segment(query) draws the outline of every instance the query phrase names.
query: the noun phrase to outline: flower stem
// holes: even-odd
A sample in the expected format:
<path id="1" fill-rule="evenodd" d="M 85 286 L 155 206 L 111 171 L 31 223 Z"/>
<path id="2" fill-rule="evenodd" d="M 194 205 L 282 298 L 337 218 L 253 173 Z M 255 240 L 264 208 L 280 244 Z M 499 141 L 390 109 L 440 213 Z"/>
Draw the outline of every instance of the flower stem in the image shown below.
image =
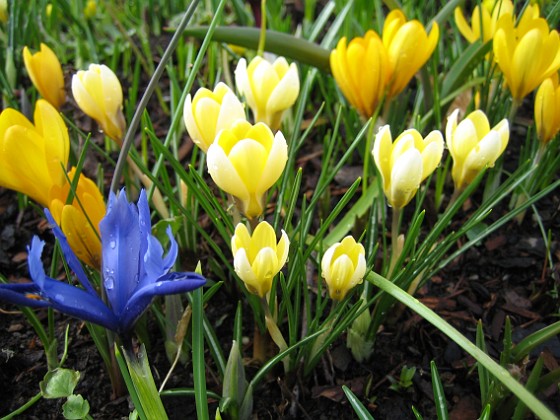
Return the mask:
<path id="1" fill-rule="evenodd" d="M 264 310 L 267 329 L 271 337 L 281 352 L 287 350 L 288 346 L 272 315 L 266 298 L 262 298 L 261 301 Z M 287 372 L 289 368 L 289 359 L 287 356 L 283 361 L 285 371 Z"/>
<path id="2" fill-rule="evenodd" d="M 258 57 L 263 55 L 266 41 L 266 28 L 267 22 L 266 15 L 266 0 L 261 0 L 261 23 L 257 53 Z"/>
<path id="3" fill-rule="evenodd" d="M 391 237 L 391 252 L 390 267 L 387 276 L 390 279 L 396 264 L 396 263 L 400 256 L 402 251 L 401 245 L 399 242 L 399 223 L 402 209 L 400 208 L 393 207 L 392 212 Z"/>

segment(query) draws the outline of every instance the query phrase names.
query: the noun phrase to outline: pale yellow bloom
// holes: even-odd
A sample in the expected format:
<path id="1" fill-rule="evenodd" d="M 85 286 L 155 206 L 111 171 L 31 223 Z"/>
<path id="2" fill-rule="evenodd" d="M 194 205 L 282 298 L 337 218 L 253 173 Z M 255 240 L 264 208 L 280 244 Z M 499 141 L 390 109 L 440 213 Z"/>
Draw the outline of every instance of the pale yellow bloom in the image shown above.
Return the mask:
<path id="1" fill-rule="evenodd" d="M 243 106 L 237 97 L 226 84 L 219 82 L 213 91 L 205 88 L 200 88 L 191 100 L 191 94 L 187 96 L 184 106 L 183 117 L 185 125 L 190 136 L 196 145 L 206 152 L 215 139 L 217 133 L 222 129 L 230 128 L 234 121 L 241 119 L 245 119 L 245 114 Z"/>
<path id="2" fill-rule="evenodd" d="M 387 94 L 389 98 L 396 96 L 403 90 L 417 72 L 427 61 L 434 51 L 439 39 L 439 25 L 434 21 L 428 35 L 423 25 L 417 20 L 413 20 L 407 21 L 403 13 L 400 10 L 396 9 L 389 13 L 385 21 L 383 29 L 382 40 L 387 52 L 392 71 L 392 76 Z"/>
<path id="3" fill-rule="evenodd" d="M 414 129 L 405 130 L 393 143 L 389 125 L 382 126 L 376 136 L 372 153 L 382 179 L 384 192 L 390 205 L 395 208 L 402 208 L 407 205 L 417 192 L 421 182 L 427 178 L 436 168 L 441 161 L 444 145 L 442 134 L 438 131 L 432 131 L 424 140 L 418 131 Z"/>
<path id="4" fill-rule="evenodd" d="M 97 1 L 95 0 L 88 0 L 84 9 L 84 14 L 86 18 L 90 19 L 95 16 L 95 15 L 97 11 Z"/>
<path id="5" fill-rule="evenodd" d="M 8 21 L 8 4 L 7 0 L 0 0 L 0 22 L 5 23 Z"/>
<path id="6" fill-rule="evenodd" d="M 297 99 L 300 89 L 298 70 L 295 63 L 289 64 L 284 57 L 278 57 L 272 64 L 260 56 L 256 56 L 247 66 L 246 60 L 242 58 L 239 62 L 235 71 L 235 77 L 237 89 L 245 98 L 254 115 L 255 122 L 264 122 L 274 131 L 279 130 L 283 112 L 294 104 Z"/>
<path id="7" fill-rule="evenodd" d="M 53 186 L 50 191 L 50 200 L 49 209 L 53 217 L 64 233 L 70 246 L 78 258 L 90 266 L 99 269 L 101 262 L 101 246 L 99 230 L 99 223 L 105 215 L 106 208 L 102 195 L 94 182 L 82 174 L 80 174 L 73 200 L 70 204 L 66 204 L 71 185 L 67 182 L 62 186 Z M 77 169 L 73 168 L 68 174 L 68 179 L 73 182 Z"/>
<path id="8" fill-rule="evenodd" d="M 560 67 L 560 40 L 557 30 L 549 30 L 547 21 L 543 18 L 534 18 L 533 13 L 525 13 L 516 29 L 513 20 L 504 16 L 499 20 L 498 27 L 494 36 L 493 47 L 495 60 L 503 74 L 512 96 L 515 100 L 520 100 L 535 89 L 547 78 L 557 72 Z"/>
<path id="9" fill-rule="evenodd" d="M 91 64 L 87 71 L 80 70 L 72 77 L 72 89 L 73 95 L 78 105 L 82 111 L 95 120 L 106 135 L 121 145 L 124 134 L 126 128 L 126 124 L 122 110 L 123 108 L 123 94 L 121 85 L 115 73 L 105 65 Z"/>
<path id="10" fill-rule="evenodd" d="M 485 43 L 493 38 L 499 18 L 505 14 L 513 15 L 514 11 L 512 0 L 491 0 L 489 1 L 484 1 L 481 8 L 479 5 L 474 7 L 471 18 L 471 25 L 468 24 L 460 7 L 455 8 L 454 14 L 456 25 L 461 33 L 470 44 L 480 39 Z"/>
<path id="11" fill-rule="evenodd" d="M 234 257 L 234 267 L 237 274 L 245 284 L 249 291 L 263 298 L 270 292 L 274 276 L 280 271 L 287 261 L 289 248 L 289 240 L 286 232 L 282 230 L 280 241 L 276 241 L 276 235 L 272 226 L 265 221 L 258 224 L 251 236 L 244 224 L 240 223 L 236 226 L 235 233 L 231 240 L 232 253 Z"/>
<path id="12" fill-rule="evenodd" d="M 50 103 L 43 99 L 36 101 L 33 124 L 21 113 L 13 109 L 7 108 L 0 115 L 0 180 L 0 186 L 20 192 L 27 195 L 45 207 L 49 205 L 49 192 L 52 186 L 62 186 L 66 181 L 65 175 L 69 154 L 70 146 L 67 127 L 59 113 Z"/>
<path id="13" fill-rule="evenodd" d="M 30 78 L 32 82 L 43 98 L 47 100 L 53 106 L 58 109 L 63 105 L 66 99 L 66 95 L 64 85 L 64 78 L 61 65 L 55 53 L 45 44 L 41 42 L 40 49 L 41 50 L 32 55 L 28 47 L 24 47 L 23 52 L 24 63 Z"/>
<path id="14" fill-rule="evenodd" d="M 340 301 L 344 299 L 350 289 L 363 282 L 363 278 L 366 272 L 365 248 L 360 244 L 356 242 L 352 236 L 347 236 L 340 242 L 329 247 L 323 256 L 321 263 L 322 276 L 327 284 L 331 299 Z"/>
<path id="15" fill-rule="evenodd" d="M 207 157 L 208 170 L 215 183 L 223 190 L 236 198 L 241 211 L 250 219 L 260 215 L 264 212 L 264 196 L 268 189 L 273 186 L 280 177 L 287 162 L 287 143 L 282 133 L 278 131 L 275 136 L 265 123 L 258 123 L 253 126 L 245 120 L 237 120 L 230 129 L 221 130 L 208 150 Z"/>
<path id="16" fill-rule="evenodd" d="M 348 101 L 363 117 L 368 118 L 372 116 L 383 99 L 387 85 L 391 77 L 391 69 L 387 53 L 380 38 L 376 32 L 370 30 L 362 37 L 356 37 L 347 45 L 346 37 L 342 38 L 330 55 L 330 65 L 333 76 L 340 89 Z"/>
<path id="17" fill-rule="evenodd" d="M 537 91 L 535 99 L 534 114 L 538 138 L 543 143 L 547 143 L 557 135 L 560 130 L 560 87 L 558 81 L 558 74 L 556 73 L 554 77 L 546 79 L 541 85 Z"/>
<path id="18" fill-rule="evenodd" d="M 452 176 L 456 190 L 462 190 L 471 183 L 474 179 L 484 168 L 493 167 L 496 161 L 506 148 L 509 138 L 509 125 L 507 119 L 504 119 L 491 129 L 487 117 L 480 109 L 471 113 L 458 124 L 459 109 L 457 109 L 449 116 L 446 128 L 446 143 L 453 160 Z"/>

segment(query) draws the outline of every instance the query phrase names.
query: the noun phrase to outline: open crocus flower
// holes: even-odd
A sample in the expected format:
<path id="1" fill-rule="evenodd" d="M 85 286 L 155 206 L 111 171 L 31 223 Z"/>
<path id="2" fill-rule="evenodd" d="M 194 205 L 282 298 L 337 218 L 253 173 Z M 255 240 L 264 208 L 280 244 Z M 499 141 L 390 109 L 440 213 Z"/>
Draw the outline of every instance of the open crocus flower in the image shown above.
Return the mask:
<path id="1" fill-rule="evenodd" d="M 347 45 L 346 37 L 342 38 L 330 55 L 330 65 L 332 73 L 338 86 L 348 101 L 363 117 L 368 118 L 372 116 L 383 98 L 387 84 L 391 76 L 391 69 L 386 51 L 380 38 L 376 32 L 370 30 L 362 37 L 356 37 Z"/>
<path id="2" fill-rule="evenodd" d="M 376 136 L 372 153 L 382 179 L 383 189 L 389 203 L 392 207 L 400 209 L 407 205 L 416 193 L 421 182 L 427 178 L 436 168 L 442 157 L 444 145 L 442 134 L 438 130 L 430 132 L 424 140 L 420 133 L 414 129 L 405 130 L 393 143 L 389 125 L 382 126 Z"/>
<path id="3" fill-rule="evenodd" d="M 253 126 L 245 120 L 237 120 L 230 129 L 221 130 L 208 150 L 207 157 L 208 170 L 213 180 L 221 189 L 235 197 L 241 212 L 251 219 L 262 214 L 264 210 L 264 196 L 268 189 L 274 185 L 281 175 L 287 162 L 287 143 L 282 133 L 278 131 L 275 136 L 265 123 L 258 123 Z"/>
<path id="4" fill-rule="evenodd" d="M 551 76 L 560 69 L 560 39 L 557 30 L 549 30 L 547 20 L 543 18 L 534 18 L 533 14 L 525 12 L 518 26 L 514 28 L 514 20 L 505 16 L 498 21 L 498 27 L 494 36 L 493 45 L 495 60 L 503 74 L 512 96 L 518 102 L 535 89 L 547 78 Z"/>
<path id="5" fill-rule="evenodd" d="M 555 77 L 549 78 L 544 81 L 539 88 L 536 95 L 535 100 L 534 114 L 538 138 L 541 143 L 547 143 L 555 137 L 560 130 L 560 87 L 558 81 L 558 76 L 556 73 Z"/>
<path id="6" fill-rule="evenodd" d="M 265 221 L 258 224 L 251 236 L 247 228 L 244 224 L 240 223 L 236 226 L 235 233 L 231 240 L 232 253 L 234 257 L 234 267 L 237 274 L 245 284 L 249 291 L 263 298 L 268 294 L 271 289 L 274 276 L 281 270 L 287 260 L 289 248 L 289 240 L 286 233 L 282 230 L 281 239 L 277 242 L 276 235 L 272 226 Z"/>
<path id="7" fill-rule="evenodd" d="M 356 242 L 352 236 L 347 236 L 340 242 L 329 247 L 323 256 L 321 263 L 322 276 L 327 284 L 331 299 L 340 301 L 343 300 L 347 293 L 358 284 L 362 283 L 366 270 L 365 249 L 361 244 Z"/>
<path id="8" fill-rule="evenodd" d="M 497 23 L 501 16 L 508 14 L 513 16 L 514 10 L 513 3 L 509 0 L 492 0 L 490 1 L 485 1 L 480 5 L 475 6 L 472 13 L 470 27 L 467 22 L 460 7 L 455 8 L 454 15 L 456 24 L 460 32 L 469 43 L 473 43 L 480 39 L 485 43 L 493 38 L 496 28 Z"/>
<path id="9" fill-rule="evenodd" d="M 439 40 L 439 25 L 434 21 L 428 35 L 423 25 L 417 20 L 407 21 L 403 13 L 400 10 L 396 9 L 389 13 L 384 24 L 382 36 L 382 40 L 387 52 L 392 71 L 392 76 L 387 94 L 390 99 L 399 94 L 406 86 L 419 69 L 423 66 L 432 54 Z"/>
<path id="10" fill-rule="evenodd" d="M 507 119 L 503 119 L 495 127 L 491 128 L 487 117 L 482 110 L 477 110 L 469 114 L 465 119 L 458 123 L 459 108 L 449 116 L 446 128 L 446 142 L 453 161 L 452 176 L 456 190 L 460 191 L 470 184 L 481 171 L 488 167 L 493 167 L 496 161 L 506 148 L 509 138 L 509 125 Z"/>
<path id="11" fill-rule="evenodd" d="M 94 268 L 99 269 L 101 265 L 101 245 L 99 229 L 99 224 L 106 211 L 104 199 L 95 183 L 84 175 L 80 174 L 72 202 L 70 204 L 66 204 L 70 191 L 70 182 L 61 187 L 55 186 L 51 189 L 49 209 L 55 221 L 61 228 L 71 248 L 80 260 Z M 77 170 L 73 168 L 68 174 L 68 179 L 73 182 Z"/>
<path id="12" fill-rule="evenodd" d="M 235 71 L 235 77 L 237 89 L 245 98 L 254 115 L 255 122 L 264 122 L 273 130 L 279 130 L 283 112 L 294 104 L 299 94 L 299 78 L 297 66 L 293 63 L 289 65 L 284 57 L 278 57 L 272 64 L 260 56 L 256 56 L 247 66 L 246 60 L 242 58 L 239 62 Z"/>
<path id="13" fill-rule="evenodd" d="M 183 116 L 185 125 L 190 136 L 196 145 L 206 152 L 215 139 L 216 135 L 221 129 L 230 128 L 234 121 L 241 119 L 245 119 L 245 114 L 243 106 L 237 97 L 226 84 L 219 82 L 213 91 L 205 88 L 201 88 L 197 91 L 192 100 L 190 93 L 187 97 L 184 106 Z"/>
<path id="14" fill-rule="evenodd" d="M 40 258 L 45 243 L 35 236 L 29 249 L 28 264 L 32 283 L 20 284 L 0 284 L 0 298 L 15 304 L 37 307 L 51 307 L 68 315 L 103 326 L 123 336 L 130 334 L 137 320 L 148 307 L 155 296 L 188 292 L 205 284 L 205 279 L 196 273 L 168 273 L 177 258 L 177 245 L 169 229 L 170 249 L 164 258 L 161 243 L 151 234 L 150 212 L 145 192 L 141 192 L 137 207 L 128 201 L 123 190 L 118 197 L 111 193 L 107 213 L 100 226 L 102 239 L 103 267 L 102 274 L 104 292 L 110 304 L 106 305 L 96 292 L 62 232 L 53 219 L 48 210 L 45 210 L 69 266 L 74 272 L 83 288 L 53 279 L 46 275 Z"/>
<path id="15" fill-rule="evenodd" d="M 117 77 L 113 71 L 105 65 L 90 64 L 88 71 L 79 71 L 72 77 L 72 93 L 78 105 L 83 112 L 95 120 L 106 135 L 121 145 L 124 134 L 126 128 L 126 124 L 122 110 L 123 106 L 123 94 L 121 85 Z"/>
<path id="16" fill-rule="evenodd" d="M 28 47 L 24 47 L 23 52 L 24 63 L 30 78 L 32 82 L 43 98 L 56 108 L 60 109 L 65 102 L 66 98 L 63 73 L 61 65 L 54 52 L 45 44 L 41 42 L 40 49 L 41 50 L 32 55 Z"/>
<path id="17" fill-rule="evenodd" d="M 0 115 L 0 180 L 0 186 L 20 192 L 29 196 L 43 206 L 49 206 L 49 192 L 53 186 L 63 186 L 66 182 L 65 172 L 68 160 L 70 146 L 67 127 L 59 113 L 50 103 L 43 99 L 36 101 L 33 125 L 22 113 L 10 108 L 5 109 Z"/>

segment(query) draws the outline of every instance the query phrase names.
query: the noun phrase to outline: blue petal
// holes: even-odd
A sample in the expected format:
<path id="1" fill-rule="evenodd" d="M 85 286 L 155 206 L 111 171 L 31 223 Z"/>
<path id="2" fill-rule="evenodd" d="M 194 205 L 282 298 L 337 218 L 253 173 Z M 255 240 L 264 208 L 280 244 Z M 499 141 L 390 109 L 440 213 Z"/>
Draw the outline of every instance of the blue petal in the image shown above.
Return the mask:
<path id="1" fill-rule="evenodd" d="M 40 291 L 36 284 L 32 283 L 26 283 L 22 284 L 0 284 L 0 299 L 17 305 L 22 305 L 32 307 L 46 307 L 51 306 L 50 303 L 42 299 L 40 295 Z"/>
<path id="2" fill-rule="evenodd" d="M 125 331 L 130 329 L 150 304 L 152 300 L 155 296 L 188 292 L 202 286 L 206 283 L 206 279 L 202 276 L 198 274 L 189 272 L 173 272 L 165 275 L 160 278 L 154 283 L 149 284 L 137 290 L 128 302 L 127 307 L 120 320 L 121 327 Z"/>
<path id="3" fill-rule="evenodd" d="M 177 257 L 178 251 L 178 246 L 173 236 L 171 226 L 168 226 L 166 232 L 169 238 L 170 242 L 170 247 L 168 252 L 166 256 L 163 261 L 164 272 L 168 271 L 172 268 L 175 263 Z"/>
<path id="4" fill-rule="evenodd" d="M 97 295 L 96 291 L 92 286 L 81 264 L 69 245 L 66 237 L 55 221 L 50 212 L 46 207 L 44 210 L 47 219 L 52 229 L 53 233 L 58 240 L 62 251 L 70 268 L 76 275 L 83 287 L 90 293 Z"/>
<path id="5" fill-rule="evenodd" d="M 102 246 L 102 272 L 104 287 L 113 310 L 118 318 L 120 317 L 138 282 L 140 263 L 139 259 L 140 241 L 139 215 L 136 206 L 127 201 L 126 194 L 123 188 L 117 197 L 111 194 L 107 213 L 100 223 L 100 227 Z"/>

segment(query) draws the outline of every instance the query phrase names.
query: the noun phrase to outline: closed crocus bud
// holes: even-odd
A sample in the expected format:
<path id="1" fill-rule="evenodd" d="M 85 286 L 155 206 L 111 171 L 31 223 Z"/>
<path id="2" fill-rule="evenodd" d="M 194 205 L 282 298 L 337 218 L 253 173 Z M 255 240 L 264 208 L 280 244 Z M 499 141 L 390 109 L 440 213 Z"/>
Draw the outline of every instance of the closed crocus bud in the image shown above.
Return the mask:
<path id="1" fill-rule="evenodd" d="M 387 94 L 389 98 L 396 96 L 405 88 L 412 78 L 425 63 L 432 54 L 439 40 L 439 28 L 437 22 L 432 22 L 432 27 L 428 35 L 423 25 L 417 20 L 407 21 L 403 13 L 399 9 L 394 9 L 386 18 L 383 29 L 382 40 L 388 54 L 388 58 L 392 69 L 392 76 Z"/>
<path id="2" fill-rule="evenodd" d="M 30 78 L 32 82 L 39 92 L 41 96 L 57 109 L 60 109 L 65 102 L 66 96 L 64 85 L 64 78 L 61 65 L 55 53 L 45 44 L 41 43 L 39 51 L 32 55 L 28 47 L 24 47 L 23 53 L 24 63 Z"/>
<path id="3" fill-rule="evenodd" d="M 382 179 L 383 189 L 389 203 L 392 207 L 400 209 L 407 205 L 416 193 L 421 182 L 427 178 L 435 169 L 441 161 L 444 145 L 442 134 L 438 131 L 432 131 L 424 140 L 418 130 L 412 129 L 404 131 L 393 143 L 389 125 L 382 126 L 376 136 L 372 153 Z"/>
<path id="4" fill-rule="evenodd" d="M 230 129 L 221 130 L 208 150 L 207 157 L 208 170 L 213 180 L 221 189 L 235 197 L 241 212 L 251 219 L 260 215 L 264 212 L 264 196 L 268 189 L 273 186 L 280 177 L 287 162 L 287 143 L 282 133 L 278 131 L 275 136 L 265 123 L 258 123 L 253 126 L 245 120 L 237 120 Z"/>
<path id="5" fill-rule="evenodd" d="M 388 55 L 378 34 L 371 30 L 362 37 L 353 38 L 348 45 L 345 36 L 339 41 L 336 48 L 330 53 L 330 65 L 332 73 L 338 86 L 348 101 L 363 117 L 368 118 L 373 115 L 384 96 L 386 87 L 391 75 L 391 68 L 389 64 Z"/>
<path id="6" fill-rule="evenodd" d="M 477 175 L 485 168 L 494 166 L 495 162 L 506 148 L 509 138 L 509 127 L 507 119 L 503 119 L 492 129 L 485 114 L 479 110 L 474 111 L 458 124 L 459 108 L 449 116 L 446 128 L 446 143 L 453 160 L 452 176 L 456 190 L 460 191 L 470 184 Z"/>
<path id="7" fill-rule="evenodd" d="M 558 76 L 556 73 L 555 77 L 546 79 L 541 85 L 538 90 L 535 99 L 534 114 L 538 138 L 541 143 L 547 143 L 555 137 L 560 130 L 560 87 L 558 83 Z"/>
<path id="8" fill-rule="evenodd" d="M 283 112 L 294 104 L 299 94 L 299 78 L 297 66 L 293 63 L 289 65 L 284 57 L 278 57 L 272 64 L 260 56 L 256 56 L 247 66 L 246 60 L 241 58 L 235 71 L 235 78 L 238 91 L 244 96 L 254 115 L 255 122 L 264 122 L 274 131 L 279 130 Z"/>
<path id="9" fill-rule="evenodd" d="M 516 28 L 513 21 L 505 16 L 498 21 L 498 28 L 494 36 L 493 45 L 495 60 L 503 74 L 512 96 L 518 102 L 535 89 L 547 78 L 553 75 L 560 67 L 560 41 L 558 31 L 549 29 L 547 21 L 542 18 L 533 18 L 530 13 L 524 13 L 524 17 Z"/>
<path id="10" fill-rule="evenodd" d="M 105 215 L 106 209 L 104 200 L 99 190 L 94 182 L 81 173 L 73 197 L 71 204 L 66 204 L 70 191 L 70 184 L 67 183 L 61 187 L 57 186 L 51 187 L 49 209 L 54 219 L 65 235 L 71 248 L 79 259 L 93 268 L 99 269 L 101 265 L 101 246 L 99 226 L 100 221 Z M 72 168 L 67 177 L 72 183 L 76 174 L 76 169 Z"/>
<path id="11" fill-rule="evenodd" d="M 86 18 L 90 19 L 94 17 L 97 11 L 97 1 L 95 0 L 88 0 L 84 9 L 84 14 Z"/>
<path id="12" fill-rule="evenodd" d="M 7 0 L 0 0 L 0 22 L 5 23 L 8 21 L 8 4 Z"/>
<path id="13" fill-rule="evenodd" d="M 492 0 L 483 2 L 482 7 L 478 5 L 474 7 L 471 18 L 471 25 L 468 24 L 460 7 L 455 8 L 454 15 L 456 24 L 460 32 L 469 43 L 473 43 L 480 39 L 485 43 L 493 38 L 496 28 L 497 23 L 500 17 L 506 14 L 512 15 L 514 11 L 513 3 L 509 0 L 502 0 L 494 1 Z"/>
<path id="14" fill-rule="evenodd" d="M 221 129 L 230 128 L 234 121 L 241 119 L 245 119 L 245 114 L 243 106 L 237 97 L 228 86 L 220 82 L 213 91 L 205 88 L 200 88 L 191 100 L 191 94 L 187 96 L 184 106 L 183 116 L 185 125 L 190 136 L 195 144 L 206 153 L 215 139 L 216 135 Z"/>
<path id="15" fill-rule="evenodd" d="M 331 299 L 339 301 L 343 300 L 347 293 L 358 284 L 362 283 L 366 270 L 365 250 L 361 244 L 356 242 L 352 236 L 346 236 L 340 243 L 336 243 L 326 250 L 321 262 L 322 275 L 327 285 Z"/>
<path id="16" fill-rule="evenodd" d="M 259 223 L 251 236 L 245 225 L 240 223 L 236 226 L 235 233 L 231 240 L 231 246 L 234 259 L 234 267 L 237 274 L 245 284 L 247 288 L 250 292 L 263 298 L 270 292 L 274 276 L 280 271 L 287 261 L 289 248 L 289 240 L 287 234 L 282 230 L 280 241 L 277 241 L 275 232 L 271 225 L 265 221 Z"/>
<path id="17" fill-rule="evenodd" d="M 106 135 L 121 145 L 124 134 L 126 128 L 126 124 L 122 110 L 123 106 L 123 94 L 121 85 L 117 77 L 113 71 L 105 65 L 91 64 L 87 71 L 80 70 L 72 77 L 72 89 L 73 95 L 78 105 L 82 111 L 95 120 Z"/>
<path id="18" fill-rule="evenodd" d="M 66 182 L 65 172 L 68 161 L 70 146 L 67 127 L 59 113 L 50 103 L 43 99 L 36 101 L 33 124 L 21 113 L 13 109 L 7 108 L 0 115 L 0 186 L 20 192 L 27 195 L 43 206 L 49 206 L 49 191 L 53 185 L 63 186 Z"/>

